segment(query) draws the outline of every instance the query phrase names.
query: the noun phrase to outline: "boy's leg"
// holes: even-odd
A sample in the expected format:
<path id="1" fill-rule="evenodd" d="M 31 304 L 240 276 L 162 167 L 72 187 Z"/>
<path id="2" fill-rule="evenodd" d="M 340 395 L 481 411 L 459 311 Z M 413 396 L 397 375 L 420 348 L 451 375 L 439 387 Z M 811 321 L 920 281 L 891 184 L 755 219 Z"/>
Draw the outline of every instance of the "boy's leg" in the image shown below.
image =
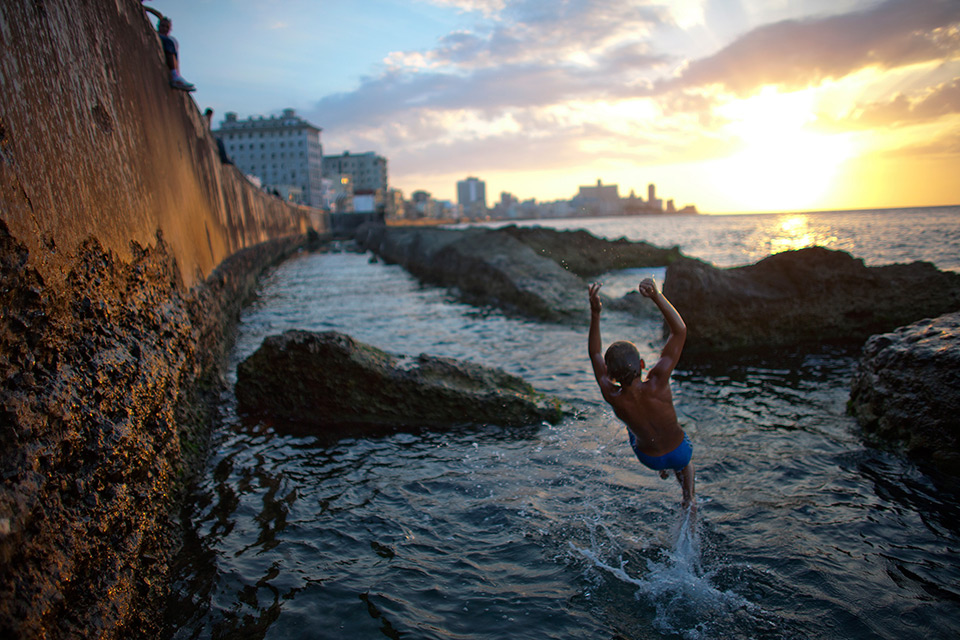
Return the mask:
<path id="1" fill-rule="evenodd" d="M 695 475 L 692 461 L 682 469 L 675 471 L 677 479 L 681 486 L 682 492 L 682 506 L 685 508 L 689 507 L 696 508 L 694 495 L 695 483 Z"/>

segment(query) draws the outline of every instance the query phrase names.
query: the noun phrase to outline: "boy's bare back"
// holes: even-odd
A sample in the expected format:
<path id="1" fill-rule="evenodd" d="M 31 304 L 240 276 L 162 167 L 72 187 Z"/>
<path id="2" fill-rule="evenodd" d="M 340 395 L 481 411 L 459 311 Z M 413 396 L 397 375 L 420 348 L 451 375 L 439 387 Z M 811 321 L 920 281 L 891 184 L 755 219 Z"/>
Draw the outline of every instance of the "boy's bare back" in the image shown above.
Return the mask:
<path id="1" fill-rule="evenodd" d="M 663 455 L 675 449 L 683 440 L 683 432 L 678 423 L 669 384 L 664 384 L 654 376 L 651 380 L 652 371 L 644 381 L 636 380 L 626 388 L 616 388 L 610 393 L 603 393 L 605 400 L 610 404 L 618 418 L 622 420 L 634 435 L 639 449 L 648 455 L 655 456 Z M 604 384 L 600 390 L 604 392 Z"/>

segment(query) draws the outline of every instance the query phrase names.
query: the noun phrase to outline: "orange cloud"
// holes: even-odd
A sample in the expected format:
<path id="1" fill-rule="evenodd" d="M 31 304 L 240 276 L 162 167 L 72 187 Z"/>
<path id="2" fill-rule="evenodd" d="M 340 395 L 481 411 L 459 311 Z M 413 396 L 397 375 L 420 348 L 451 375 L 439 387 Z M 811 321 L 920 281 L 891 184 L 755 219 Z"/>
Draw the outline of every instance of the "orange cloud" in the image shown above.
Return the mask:
<path id="1" fill-rule="evenodd" d="M 783 21 L 755 28 L 714 55 L 691 62 L 678 77 L 661 83 L 662 89 L 717 85 L 739 95 L 746 95 L 765 85 L 775 85 L 789 90 L 815 86 L 828 79 L 838 79 L 868 67 L 890 69 L 925 62 L 960 58 L 960 3 L 953 0 L 889 0 L 866 10 L 828 17 Z"/>

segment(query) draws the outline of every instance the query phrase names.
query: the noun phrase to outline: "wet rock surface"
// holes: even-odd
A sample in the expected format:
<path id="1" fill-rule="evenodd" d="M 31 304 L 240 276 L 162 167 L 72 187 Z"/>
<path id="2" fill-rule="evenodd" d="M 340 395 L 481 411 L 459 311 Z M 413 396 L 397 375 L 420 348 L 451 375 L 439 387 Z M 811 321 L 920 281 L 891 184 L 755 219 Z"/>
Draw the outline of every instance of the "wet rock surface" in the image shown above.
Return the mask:
<path id="1" fill-rule="evenodd" d="M 508 235 L 485 229 L 393 228 L 380 225 L 368 225 L 358 230 L 356 238 L 360 246 L 372 251 L 389 263 L 396 263 L 424 282 L 458 289 L 461 297 L 468 303 L 498 307 L 508 312 L 545 321 L 584 323 L 589 319 L 585 306 L 582 281 L 552 260 L 542 257 L 525 244 Z"/>
<path id="2" fill-rule="evenodd" d="M 773 255 L 751 266 L 720 270 L 703 262 L 687 259 L 675 261 L 668 267 L 663 291 L 682 315 L 689 329 L 685 354 L 729 352 L 794 346 L 807 343 L 853 343 L 926 317 L 933 317 L 960 309 L 960 274 L 939 271 L 931 264 L 922 262 L 875 267 L 868 267 L 845 252 L 815 247 Z"/>
<path id="3" fill-rule="evenodd" d="M 260 269 L 294 246 L 280 243 L 242 252 L 219 268 L 203 285 L 186 291 L 169 248 L 159 237 L 155 248 L 132 247 L 133 261 L 124 263 L 91 239 L 80 248 L 62 287 L 50 288 L 29 264 L 27 250 L 0 225 L 0 395 L 0 638 L 152 636 L 159 622 L 155 612 L 166 591 L 166 570 L 180 534 L 174 515 L 177 497 L 203 453 L 215 406 L 204 401 L 216 399 L 222 386 L 222 356 L 236 315 Z"/>
<path id="4" fill-rule="evenodd" d="M 901 446 L 915 458 L 931 462 L 940 470 L 953 476 L 960 476 L 960 313 L 954 313 L 931 319 L 925 319 L 891 332 L 870 337 L 863 349 L 862 356 L 852 382 L 850 410 L 857 418 L 865 433 L 876 440 Z"/>
<path id="5" fill-rule="evenodd" d="M 356 239 L 359 245 L 375 253 L 388 262 L 399 264 L 424 282 L 457 288 L 466 302 L 481 305 L 489 305 L 542 321 L 587 324 L 589 317 L 583 277 L 591 277 L 610 270 L 644 266 L 663 266 L 681 257 L 676 249 L 664 250 L 642 243 L 599 239 L 583 231 L 566 232 L 537 228 L 480 229 L 401 228 L 367 225 L 357 230 Z"/>
<path id="6" fill-rule="evenodd" d="M 563 416 L 559 403 L 538 393 L 523 380 L 499 370 L 453 359 L 421 355 L 416 358 L 405 358 L 392 355 L 337 332 L 314 332 L 294 330 L 266 338 L 258 350 L 238 366 L 236 394 L 241 411 L 292 423 L 328 438 L 386 433 L 396 430 L 438 429 L 464 425 L 491 424 L 508 427 L 558 421 Z"/>
<path id="7" fill-rule="evenodd" d="M 582 278 L 592 278 L 611 271 L 635 268 L 666 266 L 683 257 L 678 247 L 666 249 L 643 242 L 635 242 L 622 238 L 612 241 L 597 237 L 584 230 L 557 231 L 551 228 L 507 226 L 497 231 L 515 238 L 531 248 L 539 255 L 550 259 Z"/>

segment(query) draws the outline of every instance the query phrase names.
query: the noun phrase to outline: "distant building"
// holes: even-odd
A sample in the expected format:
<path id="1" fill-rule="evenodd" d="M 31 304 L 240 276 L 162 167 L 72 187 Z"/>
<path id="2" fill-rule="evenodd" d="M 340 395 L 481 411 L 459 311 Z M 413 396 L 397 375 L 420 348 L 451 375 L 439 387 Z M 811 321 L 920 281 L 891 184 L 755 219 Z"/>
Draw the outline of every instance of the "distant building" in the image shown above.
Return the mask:
<path id="1" fill-rule="evenodd" d="M 212 132 L 216 138 L 222 141 L 227 154 L 236 166 L 244 173 L 259 179 L 262 188 L 269 192 L 274 192 L 286 200 L 318 208 L 323 206 L 322 161 L 321 129 L 298 117 L 293 109 L 285 109 L 279 117 L 252 117 L 239 121 L 235 112 L 227 112 L 220 128 Z"/>
<path id="2" fill-rule="evenodd" d="M 595 186 L 581 186 L 573 200 L 577 209 L 590 215 L 618 215 L 623 211 L 617 185 L 603 185 L 599 178 Z"/>
<path id="3" fill-rule="evenodd" d="M 656 189 L 654 184 L 650 183 L 648 186 L 648 193 L 647 208 L 656 211 L 663 211 L 663 200 L 656 198 Z"/>
<path id="4" fill-rule="evenodd" d="M 406 209 L 402 190 L 393 188 L 387 190 L 386 214 L 388 218 L 406 218 Z"/>
<path id="5" fill-rule="evenodd" d="M 329 155 L 323 157 L 323 177 L 337 182 L 347 177 L 352 184 L 354 195 L 373 195 L 373 205 L 376 210 L 385 210 L 387 203 L 388 181 L 386 159 L 371 152 L 356 154 L 346 152 L 340 155 Z"/>
<path id="6" fill-rule="evenodd" d="M 411 195 L 411 200 L 413 209 L 412 213 L 414 218 L 434 218 L 438 217 L 437 204 L 433 199 L 431 193 L 424 190 L 416 190 Z"/>
<path id="7" fill-rule="evenodd" d="M 324 202 L 328 210 L 332 213 L 351 213 L 355 211 L 354 206 L 354 190 L 352 180 L 350 176 L 344 175 L 336 178 L 336 179 L 324 177 L 323 182 L 325 189 L 325 195 Z"/>
<path id="8" fill-rule="evenodd" d="M 485 182 L 475 177 L 470 177 L 457 183 L 457 189 L 458 203 L 462 208 L 464 216 L 474 218 L 485 216 L 487 212 L 486 197 L 485 191 L 486 187 Z"/>

